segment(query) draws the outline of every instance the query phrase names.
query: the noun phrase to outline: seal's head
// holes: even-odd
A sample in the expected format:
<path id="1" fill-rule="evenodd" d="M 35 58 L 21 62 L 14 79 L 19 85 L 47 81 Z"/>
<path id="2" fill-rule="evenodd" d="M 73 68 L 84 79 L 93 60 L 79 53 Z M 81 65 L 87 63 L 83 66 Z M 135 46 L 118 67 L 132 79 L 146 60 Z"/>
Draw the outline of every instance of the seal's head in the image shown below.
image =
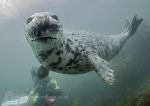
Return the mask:
<path id="1" fill-rule="evenodd" d="M 61 38 L 62 29 L 62 25 L 61 25 L 59 20 L 57 16 L 57 15 L 51 13 L 45 12 L 39 12 L 41 13 L 36 13 L 28 18 L 26 22 L 26 37 L 30 44 L 32 44 L 34 42 L 42 43 L 46 43 L 49 44 L 47 43 L 57 42 L 58 39 Z"/>

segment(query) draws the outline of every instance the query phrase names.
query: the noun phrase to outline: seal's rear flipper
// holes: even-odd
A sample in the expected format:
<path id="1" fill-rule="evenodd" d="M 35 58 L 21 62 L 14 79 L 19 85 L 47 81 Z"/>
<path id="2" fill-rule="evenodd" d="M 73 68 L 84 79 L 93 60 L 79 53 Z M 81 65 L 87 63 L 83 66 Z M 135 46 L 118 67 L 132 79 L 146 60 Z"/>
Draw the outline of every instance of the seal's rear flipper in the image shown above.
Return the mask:
<path id="1" fill-rule="evenodd" d="M 45 67 L 41 66 L 40 66 L 38 70 L 38 73 L 37 74 L 40 79 L 47 77 L 49 74 L 49 69 L 48 71 Z"/>
<path id="2" fill-rule="evenodd" d="M 129 29 L 129 36 L 133 36 L 131 35 L 135 34 L 136 31 L 139 26 L 143 20 L 144 18 L 137 19 L 137 15 L 134 16 Z"/>
<path id="3" fill-rule="evenodd" d="M 114 76 L 114 72 L 110 67 L 109 63 L 103 59 L 101 58 L 97 55 L 90 55 L 89 58 L 91 63 L 94 67 L 96 69 L 96 73 L 101 77 L 102 77 L 102 79 L 106 81 L 109 85 L 113 85 L 114 83 L 114 79 L 115 81 Z"/>

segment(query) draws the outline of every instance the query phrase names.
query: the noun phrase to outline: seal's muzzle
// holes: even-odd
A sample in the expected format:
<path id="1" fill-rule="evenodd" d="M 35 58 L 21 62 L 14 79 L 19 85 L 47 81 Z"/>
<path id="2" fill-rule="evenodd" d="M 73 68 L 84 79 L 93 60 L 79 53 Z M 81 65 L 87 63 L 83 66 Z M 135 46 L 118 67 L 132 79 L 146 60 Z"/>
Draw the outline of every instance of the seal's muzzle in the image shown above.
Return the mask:
<path id="1" fill-rule="evenodd" d="M 57 39 L 56 36 L 53 36 L 57 34 L 57 32 L 59 32 L 61 25 L 60 25 L 58 17 L 56 15 L 52 15 L 48 13 L 47 13 L 40 15 L 40 13 L 38 14 L 34 14 L 34 15 L 29 17 L 26 22 L 27 37 L 32 41 L 37 40 L 52 39 Z"/>

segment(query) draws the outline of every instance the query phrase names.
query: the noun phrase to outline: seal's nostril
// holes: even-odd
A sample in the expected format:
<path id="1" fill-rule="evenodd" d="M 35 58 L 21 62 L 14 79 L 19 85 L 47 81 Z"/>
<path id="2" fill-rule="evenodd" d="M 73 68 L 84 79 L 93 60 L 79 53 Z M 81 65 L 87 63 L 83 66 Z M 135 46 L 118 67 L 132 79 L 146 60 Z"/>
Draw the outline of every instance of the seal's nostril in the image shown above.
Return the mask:
<path id="1" fill-rule="evenodd" d="M 29 17 L 26 22 L 26 24 L 28 24 L 32 21 L 33 17 Z"/>

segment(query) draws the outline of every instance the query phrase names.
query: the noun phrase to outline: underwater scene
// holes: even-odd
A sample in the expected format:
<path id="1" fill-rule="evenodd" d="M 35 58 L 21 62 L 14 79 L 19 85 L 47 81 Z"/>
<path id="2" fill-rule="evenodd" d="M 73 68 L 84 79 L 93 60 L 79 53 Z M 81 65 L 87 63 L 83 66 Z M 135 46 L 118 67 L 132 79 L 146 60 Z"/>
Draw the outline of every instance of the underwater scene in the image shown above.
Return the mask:
<path id="1" fill-rule="evenodd" d="M 150 106 L 150 13 L 150 0 L 0 0 L 0 106 Z"/>

